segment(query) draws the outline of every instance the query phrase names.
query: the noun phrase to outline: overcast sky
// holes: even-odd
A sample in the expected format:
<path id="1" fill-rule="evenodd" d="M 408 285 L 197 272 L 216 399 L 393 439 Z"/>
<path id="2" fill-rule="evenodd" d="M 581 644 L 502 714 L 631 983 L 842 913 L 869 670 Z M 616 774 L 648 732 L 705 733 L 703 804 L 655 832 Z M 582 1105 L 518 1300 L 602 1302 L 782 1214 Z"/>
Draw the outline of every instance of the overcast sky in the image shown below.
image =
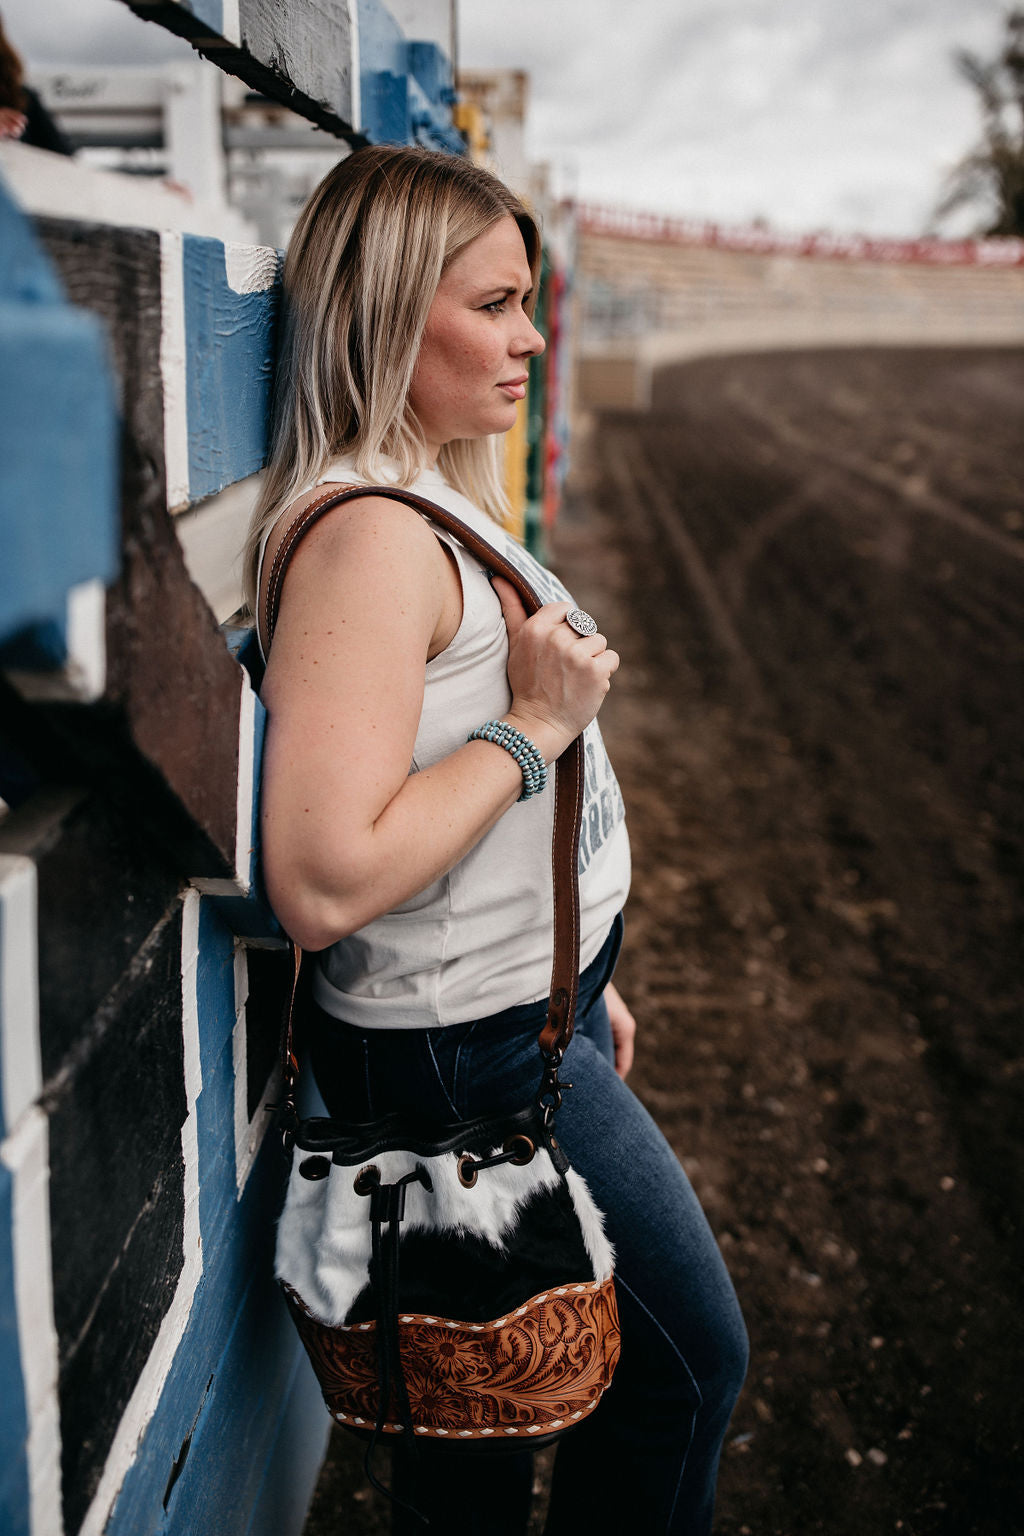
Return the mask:
<path id="1" fill-rule="evenodd" d="M 914 235 L 926 225 L 948 170 L 979 136 L 975 95 L 956 73 L 951 56 L 957 46 L 990 56 L 1001 38 L 1005 0 L 511 0 L 459 0 L 461 63 L 523 68 L 531 75 L 529 144 L 533 158 L 551 161 L 560 189 L 594 201 L 736 222 L 762 217 L 782 229 Z M 156 62 L 187 53 L 187 45 L 134 16 L 119 0 L 2 0 L 7 31 L 31 64 Z M 962 232 L 963 218 L 947 232 Z"/>

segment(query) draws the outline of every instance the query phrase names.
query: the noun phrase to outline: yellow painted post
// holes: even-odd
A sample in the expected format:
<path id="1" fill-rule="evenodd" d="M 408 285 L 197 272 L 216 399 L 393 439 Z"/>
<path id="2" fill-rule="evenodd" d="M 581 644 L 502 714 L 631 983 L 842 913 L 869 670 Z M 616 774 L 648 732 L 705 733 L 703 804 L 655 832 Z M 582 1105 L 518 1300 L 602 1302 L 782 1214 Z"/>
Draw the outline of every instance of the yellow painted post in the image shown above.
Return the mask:
<path id="1" fill-rule="evenodd" d="M 476 164 L 481 164 L 490 148 L 490 135 L 484 112 L 478 103 L 468 100 L 461 100 L 452 107 L 452 116 L 453 124 L 466 141 L 469 156 Z"/>

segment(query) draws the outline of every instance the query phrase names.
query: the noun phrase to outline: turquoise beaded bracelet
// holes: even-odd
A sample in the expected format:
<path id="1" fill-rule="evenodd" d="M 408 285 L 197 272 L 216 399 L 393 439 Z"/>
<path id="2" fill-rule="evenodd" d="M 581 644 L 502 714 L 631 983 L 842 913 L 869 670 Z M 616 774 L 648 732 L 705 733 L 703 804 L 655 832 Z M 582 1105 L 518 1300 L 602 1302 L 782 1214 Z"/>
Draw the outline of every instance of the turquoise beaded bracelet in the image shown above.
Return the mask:
<path id="1" fill-rule="evenodd" d="M 547 782 L 547 768 L 542 755 L 534 743 L 516 728 L 504 721 L 491 720 L 486 722 L 471 733 L 467 740 L 484 740 L 500 746 L 510 754 L 520 768 L 523 779 L 523 791 L 518 798 L 523 801 L 543 791 Z"/>

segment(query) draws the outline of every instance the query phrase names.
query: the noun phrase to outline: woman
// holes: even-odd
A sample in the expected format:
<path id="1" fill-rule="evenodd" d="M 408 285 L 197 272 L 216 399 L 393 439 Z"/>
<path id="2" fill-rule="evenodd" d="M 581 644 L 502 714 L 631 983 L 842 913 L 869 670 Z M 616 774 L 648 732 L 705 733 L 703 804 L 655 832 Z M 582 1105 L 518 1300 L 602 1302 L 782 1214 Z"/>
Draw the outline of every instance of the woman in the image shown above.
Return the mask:
<path id="1" fill-rule="evenodd" d="M 296 517 L 327 485 L 400 483 L 449 508 L 515 562 L 548 602 L 528 619 L 514 590 L 409 506 L 372 496 L 335 508 L 300 542 L 289 570 L 262 693 L 269 712 L 263 779 L 263 855 L 267 891 L 284 928 L 317 959 L 312 990 L 319 1010 L 312 1053 L 318 1083 L 332 1115 L 361 1120 L 412 1108 L 441 1122 L 524 1105 L 535 1092 L 551 952 L 551 790 L 522 799 L 525 773 L 501 743 L 468 737 L 488 720 L 513 724 L 549 766 L 586 729 L 587 796 L 581 832 L 581 994 L 566 1073 L 575 1086 L 559 1112 L 559 1139 L 602 1207 L 617 1255 L 616 1286 L 623 1337 L 621 1365 L 599 1409 L 559 1447 L 548 1524 L 550 1536 L 631 1529 L 649 1535 L 710 1530 L 718 1453 L 745 1368 L 745 1334 L 720 1254 L 677 1160 L 624 1081 L 632 1056 L 633 1018 L 611 983 L 630 868 L 621 799 L 594 720 L 619 663 L 601 635 L 580 636 L 564 621 L 571 606 L 563 589 L 488 518 L 502 509 L 494 446 L 514 422 L 532 362 L 545 346 L 531 319 L 541 249 L 536 225 L 521 203 L 493 177 L 465 161 L 416 149 L 364 148 L 333 169 L 312 196 L 293 234 L 284 275 L 286 306 L 272 463 L 247 547 L 251 600 L 260 613 L 272 557 Z M 525 1531 L 532 1482 L 529 1457 L 434 1462 L 425 1454 L 414 1502 L 446 1536 Z"/>
<path id="2" fill-rule="evenodd" d="M 25 83 L 22 60 L 7 38 L 0 18 L 0 139 L 14 139 L 28 145 L 71 156 L 74 152 L 68 140 L 54 121 L 36 92 Z"/>

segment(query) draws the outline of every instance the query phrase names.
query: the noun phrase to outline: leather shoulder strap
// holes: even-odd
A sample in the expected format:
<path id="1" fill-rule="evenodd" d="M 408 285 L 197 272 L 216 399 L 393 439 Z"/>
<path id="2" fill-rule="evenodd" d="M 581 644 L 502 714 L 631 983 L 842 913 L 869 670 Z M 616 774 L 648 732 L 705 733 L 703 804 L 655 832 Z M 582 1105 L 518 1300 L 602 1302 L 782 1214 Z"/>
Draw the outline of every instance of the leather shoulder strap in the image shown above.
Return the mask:
<path id="1" fill-rule="evenodd" d="M 579 954 L 579 907 L 578 848 L 583 796 L 583 756 L 581 735 L 563 753 L 556 763 L 552 864 L 554 903 L 554 938 L 549 1014 L 538 1041 L 545 1057 L 560 1056 L 571 1041 L 578 988 Z M 437 504 L 409 490 L 385 486 L 350 485 L 326 493 L 307 506 L 292 523 L 275 553 L 262 610 L 264 619 L 265 651 L 269 651 L 277 620 L 285 575 L 301 539 L 321 518 L 340 504 L 366 496 L 389 498 L 411 506 L 454 535 L 483 564 L 509 581 L 521 598 L 529 615 L 542 606 L 540 598 L 520 571 L 464 521 Z M 286 1076 L 291 1056 L 290 1023 L 285 1046 Z"/>

